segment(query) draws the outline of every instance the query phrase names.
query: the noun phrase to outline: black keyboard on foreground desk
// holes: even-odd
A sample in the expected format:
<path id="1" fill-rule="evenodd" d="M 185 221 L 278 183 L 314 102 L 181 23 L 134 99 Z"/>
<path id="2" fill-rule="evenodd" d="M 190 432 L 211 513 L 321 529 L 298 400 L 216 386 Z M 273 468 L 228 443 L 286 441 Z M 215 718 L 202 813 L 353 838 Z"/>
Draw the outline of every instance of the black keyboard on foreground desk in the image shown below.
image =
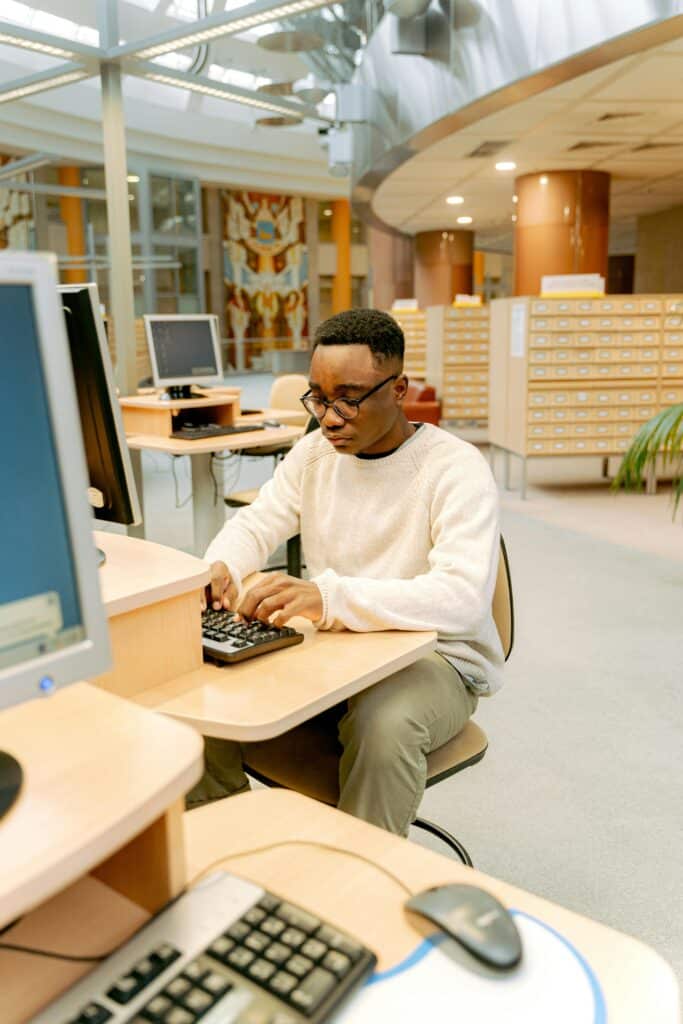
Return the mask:
<path id="1" fill-rule="evenodd" d="M 229 663 L 239 662 L 249 658 L 285 647 L 301 643 L 304 638 L 302 634 L 289 627 L 278 628 L 255 619 L 249 621 L 235 620 L 234 612 L 226 610 L 215 610 L 210 608 L 202 613 L 202 635 L 204 655 L 210 658 Z"/>
<path id="2" fill-rule="evenodd" d="M 217 437 L 264 430 L 265 426 L 259 423 L 247 425 L 224 425 L 209 423 L 196 425 L 190 424 L 184 424 L 169 436 L 174 439 L 193 440 Z"/>
<path id="3" fill-rule="evenodd" d="M 172 903 L 104 962 L 33 1019 L 30 1024 L 256 1024 L 318 1024 L 327 1019 L 337 1004 L 373 970 L 376 956 L 351 937 L 334 929 L 307 911 L 283 901 L 251 883 L 217 871 Z"/>

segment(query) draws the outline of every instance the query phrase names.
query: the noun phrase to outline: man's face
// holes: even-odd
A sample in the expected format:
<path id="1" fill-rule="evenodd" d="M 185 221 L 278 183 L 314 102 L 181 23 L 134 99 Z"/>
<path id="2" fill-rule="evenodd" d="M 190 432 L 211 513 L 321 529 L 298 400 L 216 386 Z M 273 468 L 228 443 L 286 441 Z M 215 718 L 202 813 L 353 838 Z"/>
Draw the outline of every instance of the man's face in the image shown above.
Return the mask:
<path id="1" fill-rule="evenodd" d="M 340 398 L 359 399 L 387 377 L 396 374 L 398 379 L 391 380 L 360 404 L 356 418 L 345 420 L 330 406 L 320 421 L 322 432 L 339 453 L 356 455 L 380 447 L 383 439 L 395 429 L 401 415 L 401 406 L 406 392 L 407 380 L 401 373 L 400 360 L 384 360 L 376 363 L 368 346 L 360 344 L 346 345 L 317 345 L 311 360 L 309 383 L 312 396 L 333 401 Z"/>

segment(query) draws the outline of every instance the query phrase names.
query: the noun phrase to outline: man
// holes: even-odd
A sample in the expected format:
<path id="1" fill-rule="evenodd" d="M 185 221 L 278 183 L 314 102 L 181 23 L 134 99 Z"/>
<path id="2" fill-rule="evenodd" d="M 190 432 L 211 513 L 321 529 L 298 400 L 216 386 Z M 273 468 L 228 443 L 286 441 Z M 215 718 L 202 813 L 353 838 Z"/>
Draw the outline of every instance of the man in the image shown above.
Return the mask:
<path id="1" fill-rule="evenodd" d="M 340 809 L 404 836 L 417 812 L 426 780 L 426 754 L 460 732 L 482 696 L 500 687 L 503 654 L 491 610 L 497 568 L 499 540 L 497 491 L 487 463 L 475 448 L 431 424 L 411 424 L 402 409 L 408 383 L 403 371 L 404 337 L 393 318 L 377 310 L 354 310 L 331 317 L 316 332 L 305 406 L 322 428 L 306 435 L 291 450 L 253 504 L 230 519 L 207 549 L 212 578 L 205 597 L 215 607 L 238 608 L 241 614 L 282 625 L 295 615 L 309 618 L 319 629 L 380 630 L 438 630 L 437 651 L 350 699 L 337 726 L 343 751 L 340 762 Z M 207 773 L 188 799 L 190 805 L 247 787 L 236 744 L 207 740 Z M 265 565 L 269 555 L 286 539 L 300 531 L 310 580 L 271 574 L 246 594 L 241 593 L 242 579 Z"/>

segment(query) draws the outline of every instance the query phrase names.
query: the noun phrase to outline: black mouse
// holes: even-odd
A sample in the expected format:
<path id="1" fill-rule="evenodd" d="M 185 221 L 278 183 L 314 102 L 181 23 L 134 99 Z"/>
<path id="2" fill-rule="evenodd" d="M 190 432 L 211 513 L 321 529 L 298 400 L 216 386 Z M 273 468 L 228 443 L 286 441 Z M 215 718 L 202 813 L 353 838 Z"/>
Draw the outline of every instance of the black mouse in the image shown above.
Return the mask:
<path id="1" fill-rule="evenodd" d="M 461 945 L 476 958 L 487 966 L 502 970 L 511 970 L 520 963 L 522 955 L 522 947 L 520 935 L 512 917 L 504 906 L 488 892 L 475 886 L 464 884 L 450 884 L 426 890 L 409 899 L 405 904 L 406 908 L 426 917 Z"/>

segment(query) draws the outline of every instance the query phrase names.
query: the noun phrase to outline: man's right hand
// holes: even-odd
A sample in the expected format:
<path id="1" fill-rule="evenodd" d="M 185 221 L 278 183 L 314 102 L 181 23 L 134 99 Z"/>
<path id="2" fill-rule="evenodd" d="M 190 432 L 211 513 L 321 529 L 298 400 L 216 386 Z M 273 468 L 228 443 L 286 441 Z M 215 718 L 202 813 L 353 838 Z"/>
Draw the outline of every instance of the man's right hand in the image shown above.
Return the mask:
<path id="1" fill-rule="evenodd" d="M 211 575 L 210 582 L 201 593 L 201 604 L 202 610 L 206 610 L 208 604 L 217 611 L 222 608 L 230 610 L 235 608 L 238 596 L 238 589 L 231 577 L 230 571 L 224 563 L 220 561 L 212 562 L 210 569 Z"/>

